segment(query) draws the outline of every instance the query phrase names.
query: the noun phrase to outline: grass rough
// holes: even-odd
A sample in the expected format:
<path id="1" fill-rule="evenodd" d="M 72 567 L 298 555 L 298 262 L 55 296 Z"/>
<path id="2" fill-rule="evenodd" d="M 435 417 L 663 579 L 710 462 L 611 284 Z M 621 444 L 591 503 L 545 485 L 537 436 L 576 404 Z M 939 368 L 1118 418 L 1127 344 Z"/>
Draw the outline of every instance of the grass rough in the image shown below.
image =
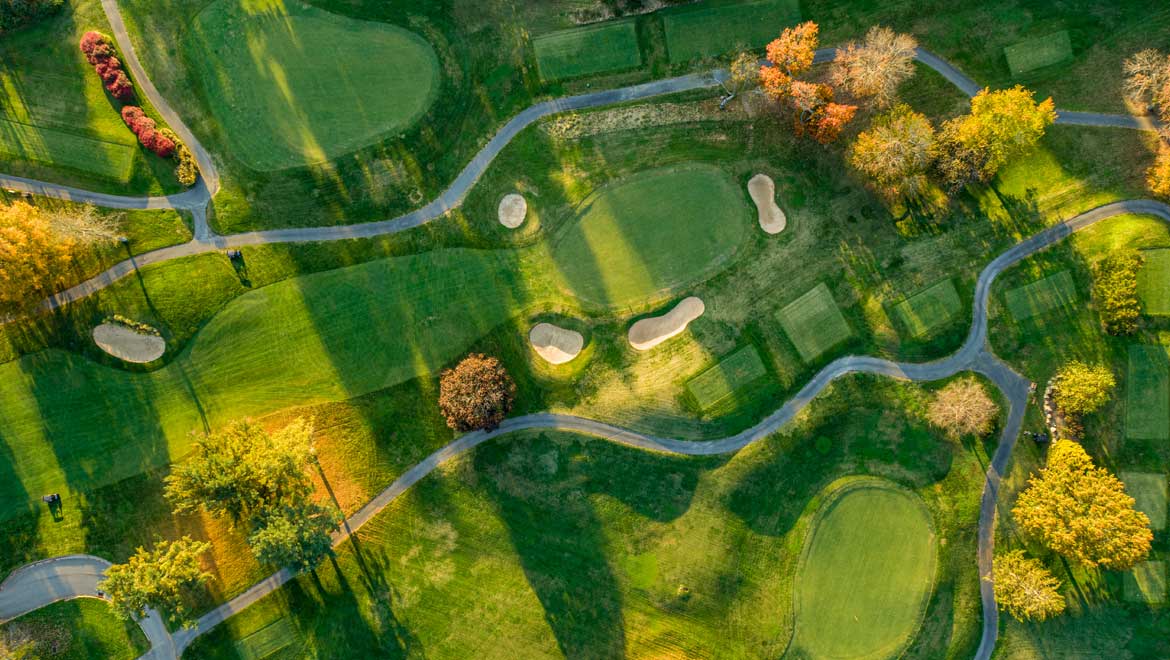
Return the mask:
<path id="1" fill-rule="evenodd" d="M 777 316 L 784 330 L 806 363 L 811 362 L 838 344 L 852 336 L 852 331 L 837 306 L 827 285 L 821 283 L 781 309 Z"/>
<path id="2" fill-rule="evenodd" d="M 1130 571 L 1124 574 L 1123 579 L 1124 584 L 1123 591 L 1125 600 L 1132 603 L 1140 603 L 1150 605 L 1160 605 L 1167 602 L 1167 577 L 1165 561 L 1147 561 L 1136 566 Z"/>
<path id="3" fill-rule="evenodd" d="M 800 7 L 797 0 L 761 0 L 757 2 L 697 4 L 661 12 L 666 35 L 669 57 L 672 62 L 686 62 L 693 59 L 719 56 L 740 47 L 758 49 L 779 35 L 782 28 L 800 21 Z"/>
<path id="4" fill-rule="evenodd" d="M 635 21 L 631 19 L 626 19 L 555 32 L 534 37 L 533 42 L 541 78 L 547 81 L 551 81 L 630 69 L 641 66 L 642 60 L 638 44 Z"/>

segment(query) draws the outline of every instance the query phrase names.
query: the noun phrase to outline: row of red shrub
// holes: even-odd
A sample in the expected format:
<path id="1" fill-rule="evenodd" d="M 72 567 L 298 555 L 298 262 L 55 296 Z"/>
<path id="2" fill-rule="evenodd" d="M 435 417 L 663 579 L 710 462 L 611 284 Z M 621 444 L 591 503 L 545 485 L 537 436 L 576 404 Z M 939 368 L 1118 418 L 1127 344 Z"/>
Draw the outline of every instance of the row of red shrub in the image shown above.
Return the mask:
<path id="1" fill-rule="evenodd" d="M 162 158 L 169 158 L 173 156 L 175 149 L 175 142 L 157 129 L 155 121 L 145 115 L 140 107 L 127 105 L 122 108 L 121 115 L 125 123 L 137 137 L 142 145 Z"/>
<path id="2" fill-rule="evenodd" d="M 81 39 L 80 48 L 105 84 L 105 88 L 116 99 L 123 102 L 130 100 L 133 96 L 133 85 L 123 70 L 120 61 L 115 54 L 115 50 L 103 34 L 93 31 L 88 31 Z"/>

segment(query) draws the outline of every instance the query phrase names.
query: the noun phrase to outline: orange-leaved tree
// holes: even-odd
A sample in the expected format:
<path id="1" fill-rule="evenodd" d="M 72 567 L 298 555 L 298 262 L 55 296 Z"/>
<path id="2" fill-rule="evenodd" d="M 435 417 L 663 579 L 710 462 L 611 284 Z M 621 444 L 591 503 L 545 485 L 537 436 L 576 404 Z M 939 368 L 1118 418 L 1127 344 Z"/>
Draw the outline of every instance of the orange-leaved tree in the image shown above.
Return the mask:
<path id="1" fill-rule="evenodd" d="M 824 144 L 836 140 L 844 127 L 854 117 L 856 106 L 834 103 L 834 90 L 827 84 L 799 79 L 813 64 L 818 43 L 819 28 L 816 23 L 809 21 L 782 31 L 780 36 L 766 46 L 766 55 L 771 64 L 761 67 L 759 78 L 765 94 L 771 99 L 788 107 L 794 114 L 794 123 L 797 135 L 807 135 Z"/>
<path id="2" fill-rule="evenodd" d="M 0 317 L 26 310 L 50 294 L 64 281 L 64 272 L 70 263 L 74 240 L 60 235 L 54 231 L 51 219 L 39 209 L 23 201 L 18 201 L 8 205 L 0 204 Z"/>

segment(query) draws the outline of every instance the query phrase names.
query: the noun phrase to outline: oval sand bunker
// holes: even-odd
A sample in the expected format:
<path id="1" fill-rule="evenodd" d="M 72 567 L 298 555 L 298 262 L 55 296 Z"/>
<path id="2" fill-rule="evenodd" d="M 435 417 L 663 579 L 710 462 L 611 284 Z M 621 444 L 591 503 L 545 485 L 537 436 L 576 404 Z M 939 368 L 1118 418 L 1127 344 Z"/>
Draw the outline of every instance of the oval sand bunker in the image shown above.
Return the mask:
<path id="1" fill-rule="evenodd" d="M 127 362 L 138 363 L 148 363 L 158 359 L 164 354 L 166 346 L 165 341 L 162 337 L 150 334 L 142 334 L 122 325 L 113 323 L 104 323 L 95 327 L 91 333 L 97 346 L 107 353 Z"/>
<path id="2" fill-rule="evenodd" d="M 685 299 L 664 315 L 640 320 L 634 323 L 629 329 L 628 338 L 630 344 L 637 350 L 647 350 L 683 332 L 691 322 L 703 314 L 705 310 L 705 305 L 701 299 L 692 296 Z"/>
<path id="3" fill-rule="evenodd" d="M 769 176 L 762 174 L 757 174 L 748 181 L 748 191 L 757 208 L 760 226 L 767 234 L 778 234 L 786 228 L 786 216 L 780 207 L 775 203 L 775 187 L 774 182 Z"/>
<path id="4" fill-rule="evenodd" d="M 531 345 L 538 355 L 548 362 L 555 365 L 567 363 L 579 355 L 584 345 L 584 339 L 581 333 L 548 323 L 539 323 L 530 330 L 529 337 Z"/>
<path id="5" fill-rule="evenodd" d="M 515 193 L 511 193 L 504 196 L 501 200 L 498 207 L 498 214 L 499 222 L 506 227 L 512 229 L 519 227 L 525 221 L 527 210 L 527 204 L 525 199 L 522 195 Z"/>

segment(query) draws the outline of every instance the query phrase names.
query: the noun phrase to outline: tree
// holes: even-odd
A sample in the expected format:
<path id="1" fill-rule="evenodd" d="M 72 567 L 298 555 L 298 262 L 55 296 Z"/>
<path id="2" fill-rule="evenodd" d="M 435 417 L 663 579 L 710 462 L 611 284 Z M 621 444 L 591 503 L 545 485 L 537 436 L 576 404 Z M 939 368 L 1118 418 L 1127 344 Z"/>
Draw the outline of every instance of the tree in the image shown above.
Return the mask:
<path id="1" fill-rule="evenodd" d="M 191 457 L 177 465 L 166 479 L 166 495 L 176 512 L 188 512 L 203 507 L 214 515 L 226 515 L 236 524 L 267 507 L 302 502 L 313 489 L 304 468 L 309 463 L 312 426 L 300 419 L 271 435 L 252 421 L 238 421 L 215 433 L 194 440 Z"/>
<path id="2" fill-rule="evenodd" d="M 985 436 L 992 431 L 999 414 L 999 407 L 989 396 L 984 386 L 974 378 L 969 377 L 953 381 L 938 391 L 928 408 L 927 419 L 931 424 L 947 433 L 950 437 L 955 438 L 967 435 L 979 437 Z"/>
<path id="3" fill-rule="evenodd" d="M 1137 292 L 1137 278 L 1144 258 L 1135 250 L 1126 250 L 1110 255 L 1094 266 L 1093 295 L 1096 300 L 1104 329 L 1109 333 L 1115 335 L 1128 335 L 1136 331 L 1141 312 L 1140 303 Z"/>
<path id="4" fill-rule="evenodd" d="M 1066 600 L 1059 593 L 1060 581 L 1054 577 L 1040 561 L 1026 557 L 1021 549 L 995 556 L 993 562 L 993 582 L 996 601 L 999 607 L 1019 621 L 1042 621 L 1065 612 Z"/>
<path id="5" fill-rule="evenodd" d="M 266 508 L 259 517 L 247 542 L 258 560 L 271 565 L 287 567 L 299 572 L 311 570 L 332 552 L 332 530 L 341 522 L 341 516 L 335 507 L 323 507 L 307 500 Z"/>
<path id="6" fill-rule="evenodd" d="M 1096 411 L 1107 402 L 1116 383 L 1112 372 L 1105 365 L 1091 365 L 1078 361 L 1073 361 L 1062 367 L 1056 375 L 1056 389 L 1054 396 L 1056 404 L 1064 413 L 1079 416 Z"/>
<path id="7" fill-rule="evenodd" d="M 1146 107 L 1154 106 L 1160 110 L 1164 121 L 1170 111 L 1170 57 L 1154 49 L 1146 49 L 1125 60 L 1123 67 L 1125 78 L 1124 88 L 1126 96 L 1136 103 Z"/>
<path id="8" fill-rule="evenodd" d="M 899 85 L 914 74 L 914 60 L 917 43 L 913 36 L 896 33 L 887 27 L 875 26 L 870 28 L 861 44 L 850 42 L 838 50 L 831 72 L 831 80 L 834 86 L 844 90 L 856 98 L 870 99 L 879 108 L 886 108 L 894 101 Z"/>
<path id="9" fill-rule="evenodd" d="M 182 602 L 183 589 L 206 582 L 211 576 L 200 568 L 199 556 L 210 548 L 210 543 L 193 541 L 188 535 L 172 542 L 160 540 L 150 552 L 140 546 L 126 564 L 114 564 L 107 570 L 105 579 L 98 584 L 98 588 L 109 596 L 111 608 L 122 618 L 131 619 L 144 617 L 146 608 L 156 608 L 170 621 L 189 627 L 194 623 Z"/>
<path id="10" fill-rule="evenodd" d="M 455 368 L 443 371 L 440 377 L 439 405 L 449 427 L 462 432 L 483 429 L 494 430 L 511 409 L 517 386 L 498 359 L 480 354 L 471 354 L 460 362 Z"/>
<path id="11" fill-rule="evenodd" d="M 1134 508 L 1134 499 L 1125 492 L 1122 482 L 1104 468 L 1097 467 L 1079 444 L 1069 440 L 1058 440 L 1050 447 L 1046 467 L 1029 479 L 1028 485 L 1018 498 L 1012 513 L 1022 529 L 1052 550 L 1084 566 L 1120 570 L 1128 569 L 1148 557 L 1152 538 L 1148 517 Z"/>
<path id="12" fill-rule="evenodd" d="M 0 35 L 9 32 L 59 11 L 64 4 L 64 0 L 5 0 L 0 3 Z"/>
<path id="13" fill-rule="evenodd" d="M 760 69 L 757 57 L 748 51 L 742 51 L 732 61 L 730 65 L 728 82 L 730 83 L 729 93 L 734 95 L 752 87 L 759 83 L 760 77 Z"/>
<path id="14" fill-rule="evenodd" d="M 1154 164 L 1147 171 L 1147 184 L 1152 194 L 1158 197 L 1170 199 L 1170 146 L 1162 142 L 1159 147 Z"/>
<path id="15" fill-rule="evenodd" d="M 73 241 L 79 245 L 94 245 L 113 242 L 119 237 L 122 214 L 99 213 L 94 204 L 85 204 L 77 207 L 53 209 L 47 212 L 48 223 L 53 233 L 59 238 Z"/>
<path id="16" fill-rule="evenodd" d="M 929 188 L 928 172 L 932 161 L 932 150 L 935 138 L 934 129 L 927 117 L 900 103 L 888 112 L 875 117 L 869 129 L 860 133 L 848 151 L 848 162 L 868 179 L 869 184 L 877 194 L 890 203 L 921 198 Z"/>
<path id="17" fill-rule="evenodd" d="M 56 234 L 48 218 L 41 210 L 21 200 L 8 205 L 0 203 L 0 317 L 29 310 L 65 283 L 64 275 L 72 261 L 75 241 L 69 237 Z"/>
<path id="18" fill-rule="evenodd" d="M 781 73 L 790 80 L 805 72 L 812 66 L 819 41 L 819 27 L 815 22 L 807 21 L 793 27 L 784 29 L 779 37 L 766 45 L 766 58 L 773 65 L 761 67 L 761 79 L 770 70 Z"/>
<path id="19" fill-rule="evenodd" d="M 971 113 L 948 121 L 944 124 L 936 142 L 935 157 L 940 177 L 951 191 L 956 191 L 971 182 L 985 182 L 993 178 L 1000 168 L 1011 159 L 1035 145 L 1044 134 L 1046 128 L 1056 120 L 1055 108 L 1051 98 L 1039 103 L 1035 102 L 1031 92 L 1018 85 L 1012 89 L 993 91 L 984 89 L 972 99 Z"/>
<path id="20" fill-rule="evenodd" d="M 761 67 L 759 77 L 766 96 L 792 110 L 796 135 L 807 135 L 823 144 L 833 142 L 856 113 L 856 106 L 835 103 L 833 89 L 824 83 L 805 81 L 796 78 L 812 67 L 818 42 L 818 25 L 810 21 L 783 30 L 779 37 L 767 45 L 766 54 L 771 65 Z"/>

